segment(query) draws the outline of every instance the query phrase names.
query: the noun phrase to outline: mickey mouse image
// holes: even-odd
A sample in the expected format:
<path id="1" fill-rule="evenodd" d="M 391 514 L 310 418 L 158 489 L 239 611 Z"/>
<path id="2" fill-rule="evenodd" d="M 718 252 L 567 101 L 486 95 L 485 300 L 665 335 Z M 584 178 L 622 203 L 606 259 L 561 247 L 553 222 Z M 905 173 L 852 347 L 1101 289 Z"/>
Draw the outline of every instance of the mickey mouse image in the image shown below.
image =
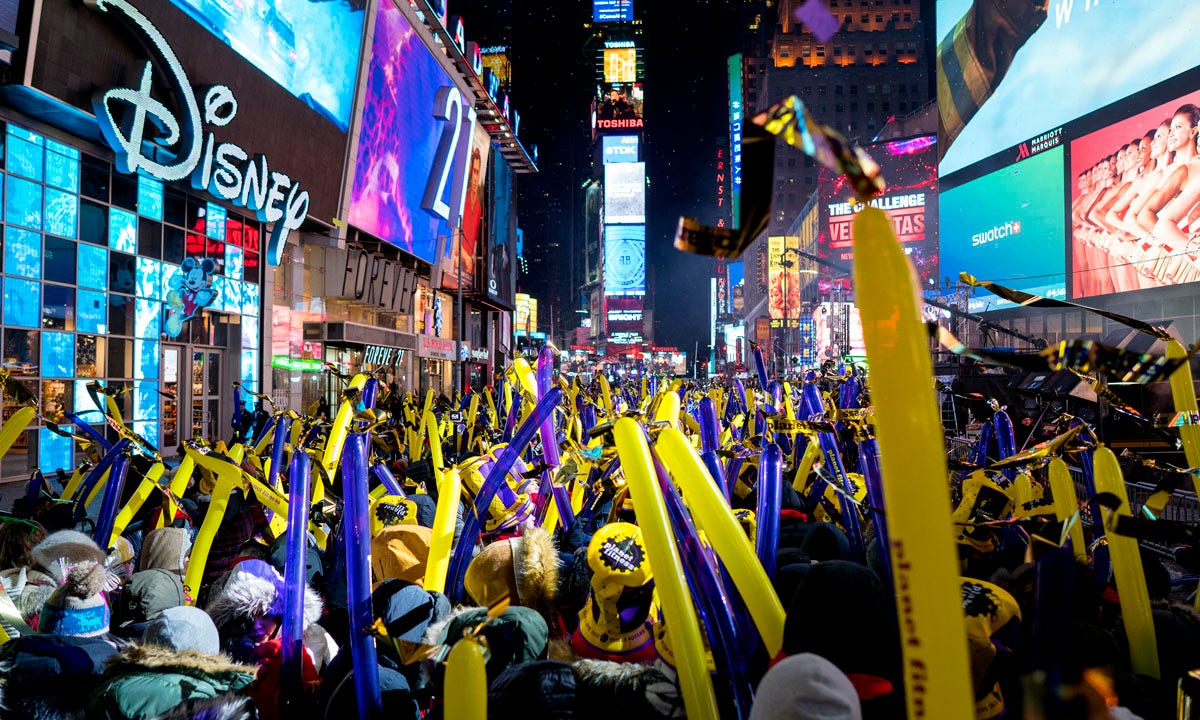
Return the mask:
<path id="1" fill-rule="evenodd" d="M 172 277 L 169 283 L 171 289 L 166 297 L 167 313 L 164 332 L 171 337 L 177 337 L 182 330 L 183 323 L 193 318 L 199 311 L 208 306 L 216 299 L 216 291 L 210 287 L 211 279 L 216 267 L 215 261 L 209 257 L 200 260 L 187 256 L 180 267 L 180 273 Z"/>

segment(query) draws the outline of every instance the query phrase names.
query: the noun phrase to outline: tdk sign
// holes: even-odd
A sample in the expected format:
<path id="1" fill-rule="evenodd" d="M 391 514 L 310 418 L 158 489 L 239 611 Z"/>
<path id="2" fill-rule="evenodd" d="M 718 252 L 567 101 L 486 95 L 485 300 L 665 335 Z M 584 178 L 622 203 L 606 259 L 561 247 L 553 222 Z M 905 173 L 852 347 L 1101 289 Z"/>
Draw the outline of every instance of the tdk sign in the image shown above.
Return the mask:
<path id="1" fill-rule="evenodd" d="M 638 152 L 639 138 L 635 135 L 607 135 L 602 138 L 603 164 L 634 162 L 638 162 Z"/>

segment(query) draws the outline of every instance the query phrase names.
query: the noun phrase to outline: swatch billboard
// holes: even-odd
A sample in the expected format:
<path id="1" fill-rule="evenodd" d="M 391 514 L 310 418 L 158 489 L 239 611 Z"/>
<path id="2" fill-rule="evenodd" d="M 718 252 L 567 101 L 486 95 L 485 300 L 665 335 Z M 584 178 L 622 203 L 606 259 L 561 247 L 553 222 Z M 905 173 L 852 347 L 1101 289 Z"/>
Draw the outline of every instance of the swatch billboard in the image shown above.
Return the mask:
<path id="1" fill-rule="evenodd" d="M 470 147 L 471 134 L 455 130 L 457 115 L 451 120 L 440 119 L 435 115 L 446 107 L 434 108 L 446 99 L 445 87 L 456 93 L 452 80 L 391 0 L 383 0 L 379 5 L 366 84 L 363 112 L 347 219 L 349 223 L 431 264 L 436 263 L 440 238 L 450 239 L 446 198 L 456 172 L 461 173 L 461 163 L 471 161 L 468 156 L 459 161 L 455 154 L 442 155 L 438 148 L 445 136 Z M 431 186 L 434 202 L 427 198 Z"/>
<path id="2" fill-rule="evenodd" d="M 963 270 L 981 278 L 1031 293 L 1058 299 L 1066 298 L 1063 147 L 1059 146 L 1030 158 L 941 193 L 941 273 L 954 281 Z M 1013 303 L 987 293 L 980 293 L 970 299 L 969 310 L 975 312 L 1012 307 Z"/>
<path id="3" fill-rule="evenodd" d="M 169 0 L 207 30 L 296 97 L 326 117 L 344 131 L 349 128 L 366 4 L 361 0 L 335 0 L 323 2 L 312 0 Z"/>
<path id="4" fill-rule="evenodd" d="M 1200 3 L 1129 0 L 1059 0 L 1040 4 L 1029 0 L 937 0 L 937 72 L 942 160 L 939 169 L 943 177 L 1200 65 L 1195 49 L 1196 28 L 1200 27 Z"/>

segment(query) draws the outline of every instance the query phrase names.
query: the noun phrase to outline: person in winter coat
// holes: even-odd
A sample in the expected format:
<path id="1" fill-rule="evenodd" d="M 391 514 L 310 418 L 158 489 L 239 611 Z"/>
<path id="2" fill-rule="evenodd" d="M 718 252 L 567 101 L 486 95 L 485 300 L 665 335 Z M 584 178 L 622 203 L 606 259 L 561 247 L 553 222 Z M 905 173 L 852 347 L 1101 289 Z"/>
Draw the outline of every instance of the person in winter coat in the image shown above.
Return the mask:
<path id="1" fill-rule="evenodd" d="M 487 608 L 506 596 L 511 606 L 523 606 L 538 611 L 546 621 L 553 637 L 563 634 L 558 609 L 558 575 L 560 556 L 552 538 L 544 529 L 534 525 L 523 526 L 521 535 L 489 544 L 469 564 L 464 581 L 465 590 L 476 604 Z"/>
<path id="2" fill-rule="evenodd" d="M 64 584 L 53 592 L 40 613 L 42 634 L 22 636 L 0 647 L 0 716 L 7 720 L 45 720 L 82 716 L 91 692 L 99 682 L 106 661 L 120 649 L 109 633 L 109 610 L 102 591 L 106 576 L 103 565 L 93 559 L 76 563 L 66 575 Z"/>
<path id="3" fill-rule="evenodd" d="M 531 718 L 586 720 L 656 720 L 684 717 L 684 708 L 677 684 L 657 666 L 594 660 L 577 660 L 570 663 L 553 660 L 537 660 L 510 666 L 492 681 L 488 693 L 488 720 L 524 720 Z"/>
<path id="4" fill-rule="evenodd" d="M 219 593 L 215 594 L 206 609 L 217 627 L 221 638 L 221 649 L 236 661 L 251 664 L 265 662 L 256 647 L 278 638 L 283 616 L 284 584 L 282 576 L 264 560 L 245 560 L 233 568 Z M 304 598 L 304 642 L 317 672 L 337 654 L 338 645 L 317 622 L 321 617 L 323 603 L 319 595 L 306 584 Z"/>
<path id="5" fill-rule="evenodd" d="M 419 718 L 418 708 L 427 698 L 426 688 L 428 679 L 417 662 L 407 663 L 405 648 L 422 642 L 429 626 L 449 616 L 451 608 L 448 599 L 440 593 L 425 591 L 422 587 L 396 579 L 389 579 L 378 585 L 372 594 L 378 664 L 378 673 L 384 712 L 390 718 Z M 325 670 L 323 684 L 323 717 L 334 720 L 359 716 L 355 686 L 356 668 L 352 667 L 351 649 L 347 644 Z"/>
<path id="6" fill-rule="evenodd" d="M 86 716 L 100 720 L 148 720 L 183 707 L 193 707 L 202 702 L 207 709 L 243 707 L 242 694 L 255 678 L 256 667 L 235 664 L 219 653 L 219 636 L 215 626 L 206 613 L 194 607 L 180 606 L 162 611 L 149 622 L 141 644 L 130 645 L 109 660 L 102 683 L 93 694 Z"/>
<path id="7" fill-rule="evenodd" d="M 185 576 L 192 543 L 189 533 L 185 528 L 165 527 L 150 531 L 143 541 L 138 562 L 138 572 L 156 568 L 162 568 L 178 574 L 181 579 Z"/>

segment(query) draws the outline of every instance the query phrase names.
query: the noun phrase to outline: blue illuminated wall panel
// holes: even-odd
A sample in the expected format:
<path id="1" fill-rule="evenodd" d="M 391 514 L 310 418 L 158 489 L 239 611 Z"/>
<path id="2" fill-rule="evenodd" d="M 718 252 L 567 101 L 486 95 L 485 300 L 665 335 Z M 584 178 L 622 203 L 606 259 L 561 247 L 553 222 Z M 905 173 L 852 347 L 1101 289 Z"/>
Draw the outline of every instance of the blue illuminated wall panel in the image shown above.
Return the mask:
<path id="1" fill-rule="evenodd" d="M 159 408 L 157 388 L 157 381 L 134 381 L 134 398 L 133 417 L 134 421 L 143 420 L 156 420 L 159 416 Z"/>
<path id="2" fill-rule="evenodd" d="M 11 173 L 35 180 L 41 181 L 43 177 L 43 167 L 44 139 L 35 133 L 9 124 L 8 130 L 7 149 L 7 170 Z"/>
<path id="3" fill-rule="evenodd" d="M 10 175 L 6 177 L 5 190 L 5 221 L 10 224 L 38 230 L 42 229 L 42 209 L 43 200 L 42 185 Z"/>
<path id="4" fill-rule="evenodd" d="M 156 341 L 135 339 L 134 343 L 135 355 L 134 378 L 139 380 L 148 379 L 153 380 L 159 378 L 160 366 L 160 343 Z"/>
<path id="5" fill-rule="evenodd" d="M 4 237 L 4 262 L 3 269 L 6 274 L 34 278 L 41 278 L 42 256 L 42 236 L 38 233 L 10 226 L 5 228 Z"/>
<path id="6" fill-rule="evenodd" d="M 207 203 L 206 210 L 205 229 L 207 237 L 216 240 L 225 241 L 226 235 L 227 211 L 221 206 L 211 203 Z"/>
<path id="7" fill-rule="evenodd" d="M 46 148 L 45 163 L 45 181 L 47 185 L 73 193 L 78 193 L 79 189 L 80 169 L 80 154 L 78 150 L 52 140 L 46 139 L 45 144 Z"/>
<path id="8" fill-rule="evenodd" d="M 32 328 L 40 328 L 41 306 L 40 284 L 33 281 L 10 278 L 3 278 L 3 311 L 2 316 L 5 325 Z"/>
<path id="9" fill-rule="evenodd" d="M 45 428 L 41 428 L 38 432 L 38 467 L 44 473 L 51 473 L 60 468 L 69 473 L 74 471 L 75 467 L 74 458 L 74 440 L 70 437 L 63 437 Z"/>
<path id="10" fill-rule="evenodd" d="M 136 288 L 135 293 L 138 297 L 158 299 L 161 292 L 162 272 L 163 264 L 159 261 L 138 256 L 136 260 Z"/>
<path id="11" fill-rule="evenodd" d="M 107 293 L 100 291 L 80 289 L 77 292 L 77 304 L 76 327 L 79 332 L 91 334 L 105 334 L 107 319 Z"/>
<path id="12" fill-rule="evenodd" d="M 135 337 L 146 339 L 158 339 L 162 331 L 161 325 L 163 310 L 163 304 L 154 300 L 143 298 L 137 298 L 135 306 Z"/>
<path id="13" fill-rule="evenodd" d="M 100 290 L 107 290 L 108 276 L 108 249 L 84 243 L 80 243 L 77 248 L 78 258 L 77 281 L 79 286 Z"/>
<path id="14" fill-rule="evenodd" d="M 93 422 L 100 420 L 100 416 L 94 414 L 100 412 L 100 408 L 96 406 L 87 390 L 87 386 L 92 380 L 84 379 L 75 381 L 74 398 L 74 412 L 82 417 L 85 421 Z M 83 417 L 82 413 L 93 413 L 91 416 Z M 98 381 L 102 386 L 105 385 L 105 381 Z"/>
<path id="15" fill-rule="evenodd" d="M 69 238 L 76 238 L 77 234 L 78 214 L 78 196 L 73 192 L 66 192 L 52 188 L 46 188 L 45 196 L 44 228 L 47 233 Z"/>
<path id="16" fill-rule="evenodd" d="M 138 180 L 138 214 L 159 221 L 163 220 L 163 184 L 157 180 L 139 175 Z"/>
<path id="17" fill-rule="evenodd" d="M 75 377 L 75 337 L 73 333 L 57 332 L 46 331 L 41 334 L 41 373 L 42 377 L 65 378 Z"/>
<path id="18" fill-rule="evenodd" d="M 109 247 L 120 252 L 131 254 L 137 254 L 137 218 L 133 213 L 113 207 L 110 211 L 109 218 Z"/>

